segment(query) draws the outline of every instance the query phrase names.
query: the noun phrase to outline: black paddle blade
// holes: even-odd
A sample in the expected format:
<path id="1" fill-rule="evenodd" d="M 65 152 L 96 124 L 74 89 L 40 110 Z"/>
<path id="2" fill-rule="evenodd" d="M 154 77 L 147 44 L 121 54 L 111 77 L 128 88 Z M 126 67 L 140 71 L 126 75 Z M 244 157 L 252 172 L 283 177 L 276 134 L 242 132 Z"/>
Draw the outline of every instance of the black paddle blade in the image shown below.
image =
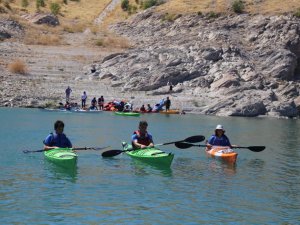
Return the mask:
<path id="1" fill-rule="evenodd" d="M 192 136 L 185 139 L 184 142 L 194 143 L 201 142 L 205 140 L 205 137 L 201 135 L 196 135 L 198 136 Z"/>
<path id="2" fill-rule="evenodd" d="M 120 154 L 124 151 L 120 150 L 108 150 L 110 151 L 106 151 L 102 153 L 102 157 L 112 157 Z"/>
<path id="3" fill-rule="evenodd" d="M 260 152 L 264 150 L 265 148 L 265 146 L 249 146 L 248 149 L 254 152 Z"/>
<path id="4" fill-rule="evenodd" d="M 175 146 L 178 148 L 183 149 L 189 148 L 195 146 L 192 144 L 180 142 L 175 142 Z"/>

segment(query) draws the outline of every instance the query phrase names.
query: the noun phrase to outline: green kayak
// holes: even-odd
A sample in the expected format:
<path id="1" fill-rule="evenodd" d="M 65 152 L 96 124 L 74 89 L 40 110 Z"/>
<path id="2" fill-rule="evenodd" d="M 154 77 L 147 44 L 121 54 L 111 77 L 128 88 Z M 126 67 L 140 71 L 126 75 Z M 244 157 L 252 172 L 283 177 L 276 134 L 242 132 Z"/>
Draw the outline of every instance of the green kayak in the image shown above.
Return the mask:
<path id="1" fill-rule="evenodd" d="M 115 112 L 116 115 L 129 116 L 140 116 L 140 113 L 136 112 Z"/>
<path id="2" fill-rule="evenodd" d="M 68 168 L 73 168 L 76 166 L 77 160 L 77 154 L 71 149 L 73 148 L 56 148 L 58 149 L 49 150 L 44 152 L 45 157 L 50 161 L 60 166 Z"/>
<path id="3" fill-rule="evenodd" d="M 132 145 L 125 143 L 127 142 L 122 142 L 123 150 L 125 150 L 125 153 L 133 158 L 149 163 L 153 164 L 166 166 L 170 167 L 171 164 L 174 157 L 174 154 L 170 153 L 166 153 L 154 147 L 153 148 L 139 149 L 130 151 L 126 151 L 127 150 L 128 150 L 132 149 Z"/>

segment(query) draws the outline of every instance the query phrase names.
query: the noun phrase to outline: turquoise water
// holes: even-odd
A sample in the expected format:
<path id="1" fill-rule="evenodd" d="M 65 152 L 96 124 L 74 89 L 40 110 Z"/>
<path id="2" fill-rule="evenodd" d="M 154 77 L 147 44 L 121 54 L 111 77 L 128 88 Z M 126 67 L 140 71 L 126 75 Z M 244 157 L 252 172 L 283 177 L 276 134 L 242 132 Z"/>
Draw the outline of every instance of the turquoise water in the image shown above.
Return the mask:
<path id="1" fill-rule="evenodd" d="M 300 224 L 300 121 L 259 118 L 228 118 L 192 115 L 165 115 L 153 114 L 140 117 L 121 117 L 108 112 L 98 113 L 76 113 L 54 112 L 35 109 L 17 109 L 1 108 L 0 113 L 1 128 L 0 189 L 0 224 Z M 113 149 L 121 149 L 121 141 L 129 141 L 131 135 L 142 118 L 147 120 L 149 124 L 148 129 L 154 137 L 155 143 L 161 143 L 183 139 L 190 136 L 201 134 L 208 138 L 218 123 L 223 124 L 232 143 L 242 146 L 265 145 L 267 149 L 257 154 L 247 149 L 238 149 L 239 156 L 236 166 L 231 166 L 206 156 L 203 148 L 177 149 L 174 145 L 162 146 L 163 151 L 176 153 L 171 168 L 156 167 L 133 160 L 126 155 L 121 155 L 105 159 L 101 157 L 101 151 L 78 151 L 78 167 L 74 170 L 65 170 L 45 160 L 42 153 L 23 154 L 22 149 L 37 150 L 42 149 L 42 141 L 53 128 L 53 124 L 58 118 L 65 122 L 65 132 L 76 147 L 109 146 Z"/>

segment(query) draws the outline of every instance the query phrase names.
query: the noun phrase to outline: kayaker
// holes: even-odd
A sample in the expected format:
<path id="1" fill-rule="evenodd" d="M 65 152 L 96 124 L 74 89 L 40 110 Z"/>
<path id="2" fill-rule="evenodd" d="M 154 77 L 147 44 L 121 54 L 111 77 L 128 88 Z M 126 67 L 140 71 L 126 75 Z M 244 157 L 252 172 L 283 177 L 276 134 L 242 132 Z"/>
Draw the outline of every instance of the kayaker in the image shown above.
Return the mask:
<path id="1" fill-rule="evenodd" d="M 147 104 L 147 112 L 152 112 L 152 106 L 151 108 L 150 104 Z"/>
<path id="2" fill-rule="evenodd" d="M 147 121 L 140 121 L 139 124 L 139 130 L 133 132 L 135 133 L 132 136 L 132 146 L 135 148 L 142 148 L 153 147 L 154 145 L 152 135 L 149 133 L 147 131 L 148 124 Z"/>
<path id="3" fill-rule="evenodd" d="M 91 102 L 91 106 L 96 107 L 96 103 L 97 103 L 96 97 L 94 97 Z"/>
<path id="4" fill-rule="evenodd" d="M 44 144 L 44 150 L 48 150 L 56 148 L 72 148 L 72 144 L 70 141 L 63 132 L 64 128 L 64 124 L 62 121 L 58 120 L 57 120 L 54 125 L 55 134 L 51 133 L 49 134 L 43 142 Z"/>
<path id="5" fill-rule="evenodd" d="M 144 104 L 143 104 L 140 109 L 140 112 L 145 112 L 146 110 Z"/>
<path id="6" fill-rule="evenodd" d="M 206 145 L 208 150 L 213 146 L 229 146 L 230 148 L 234 147 L 238 147 L 235 145 L 231 145 L 229 138 L 225 135 L 225 131 L 222 125 L 217 125 L 215 130 L 215 134 L 212 135 L 209 139 Z"/>

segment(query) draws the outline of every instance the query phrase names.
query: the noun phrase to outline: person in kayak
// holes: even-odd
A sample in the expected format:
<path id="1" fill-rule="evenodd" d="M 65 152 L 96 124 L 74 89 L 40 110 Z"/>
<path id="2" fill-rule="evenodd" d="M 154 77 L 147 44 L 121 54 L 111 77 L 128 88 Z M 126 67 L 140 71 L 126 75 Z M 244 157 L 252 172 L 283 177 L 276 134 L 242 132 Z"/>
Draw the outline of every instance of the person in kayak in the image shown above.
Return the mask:
<path id="1" fill-rule="evenodd" d="M 57 120 L 54 125 L 55 134 L 51 133 L 49 134 L 43 142 L 44 144 L 44 150 L 50 150 L 56 148 L 72 148 L 72 144 L 70 141 L 63 132 L 64 128 L 64 123 L 62 122 L 63 121 Z"/>
<path id="2" fill-rule="evenodd" d="M 142 148 L 153 147 L 154 145 L 152 135 L 149 133 L 147 131 L 148 124 L 147 121 L 140 121 L 139 124 L 139 130 L 135 131 L 134 132 L 132 136 L 132 144 L 133 148 L 142 149 Z"/>
<path id="3" fill-rule="evenodd" d="M 147 104 L 147 112 L 152 112 L 152 106 L 151 108 L 150 104 Z"/>
<path id="4" fill-rule="evenodd" d="M 143 104 L 140 109 L 140 112 L 146 112 L 146 108 L 145 108 L 144 104 Z"/>
<path id="5" fill-rule="evenodd" d="M 238 147 L 235 145 L 231 145 L 229 138 L 225 135 L 225 131 L 222 125 L 217 125 L 215 130 L 215 134 L 211 136 L 206 144 L 207 145 L 207 149 L 210 150 L 212 146 L 229 146 L 230 148 L 234 147 Z"/>

